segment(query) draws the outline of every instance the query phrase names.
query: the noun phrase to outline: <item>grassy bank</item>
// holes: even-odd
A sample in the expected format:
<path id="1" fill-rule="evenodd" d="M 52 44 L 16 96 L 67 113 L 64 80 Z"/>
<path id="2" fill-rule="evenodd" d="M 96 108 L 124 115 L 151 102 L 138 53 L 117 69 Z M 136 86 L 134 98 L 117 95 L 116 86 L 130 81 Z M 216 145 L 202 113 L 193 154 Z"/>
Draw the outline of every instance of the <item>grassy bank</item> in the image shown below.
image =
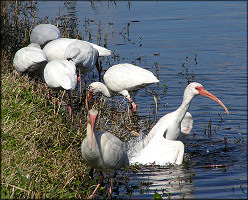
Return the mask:
<path id="1" fill-rule="evenodd" d="M 2 135 L 1 139 L 2 149 L 2 189 L 1 193 L 3 198 L 39 198 L 58 197 L 56 196 L 65 197 L 70 195 L 77 197 L 78 192 L 81 198 L 86 194 L 81 187 L 87 176 L 87 166 L 82 163 L 80 148 L 80 142 L 83 136 L 80 132 L 75 130 L 70 124 L 61 110 L 59 115 L 55 115 L 53 110 L 58 108 L 52 103 L 46 99 L 43 84 L 35 84 L 29 80 L 29 76 L 19 77 L 12 73 L 6 73 L 2 75 L 2 108 L 1 112 L 2 126 Z"/>
<path id="2" fill-rule="evenodd" d="M 80 150 L 80 142 L 85 135 L 80 130 L 71 125 L 70 121 L 64 111 L 61 109 L 58 115 L 55 114 L 58 108 L 55 99 L 48 100 L 46 96 L 47 91 L 41 81 L 36 82 L 32 80 L 27 76 L 21 76 L 17 75 L 13 72 L 14 68 L 12 63 L 15 52 L 29 43 L 29 35 L 34 25 L 44 21 L 35 18 L 36 2 L 27 2 L 10 1 L 1 3 L 1 16 L 3 20 L 1 30 L 2 39 L 1 42 L 1 130 L 1 146 L 2 150 L 1 175 L 1 199 L 18 198 L 42 198 L 71 197 L 84 198 L 87 194 L 87 188 L 88 167 L 82 162 Z"/>
<path id="3" fill-rule="evenodd" d="M 87 179 L 88 177 L 88 167 L 82 162 L 80 148 L 81 142 L 84 136 L 84 129 L 77 129 L 72 125 L 65 112 L 61 109 L 58 115 L 56 115 L 57 108 L 56 99 L 49 100 L 47 97 L 45 86 L 41 81 L 36 82 L 27 76 L 22 76 L 16 75 L 13 71 L 13 66 L 12 62 L 13 56 L 12 52 L 16 47 L 14 42 L 12 42 L 9 49 L 5 48 L 1 53 L 1 137 L 1 146 L 2 150 L 1 155 L 2 159 L 1 166 L 1 199 L 20 198 L 54 198 L 58 197 L 63 198 L 73 197 L 80 198 L 85 198 L 89 188 Z"/>
<path id="4" fill-rule="evenodd" d="M 42 80 L 32 80 L 27 76 L 20 76 L 14 73 L 13 60 L 14 55 L 17 50 L 29 44 L 29 39 L 30 33 L 35 24 L 43 23 L 47 23 L 49 19 L 40 19 L 35 16 L 36 6 L 35 2 L 4 1 L 2 4 L 1 16 L 3 20 L 1 32 L 2 35 L 1 68 L 1 131 L 2 135 L 1 140 L 2 155 L 1 170 L 1 199 L 20 198 L 43 198 L 80 198 L 84 199 L 93 191 L 98 179 L 96 174 L 94 180 L 89 179 L 89 167 L 83 162 L 80 149 L 81 143 L 85 135 L 86 126 L 85 122 L 87 113 L 83 105 L 78 103 L 78 99 L 79 93 L 75 95 L 73 107 L 74 111 L 73 120 L 68 117 L 66 109 L 61 108 L 57 115 L 58 106 L 56 98 L 47 99 L 47 90 Z M 117 102 L 118 107 L 113 107 L 113 101 L 100 98 L 97 105 L 99 111 L 100 119 L 97 123 L 98 128 L 108 130 L 124 140 L 128 139 L 133 130 L 139 131 L 139 127 L 134 126 L 139 119 L 138 115 L 130 117 L 129 112 L 129 105 L 123 101 Z M 68 36 L 66 19 L 59 18 L 52 24 L 58 24 L 63 36 Z M 107 195 L 108 190 L 108 186 L 100 189 L 101 196 Z M 146 120 L 149 126 L 151 122 Z M 78 33 L 77 29 L 72 31 Z"/>

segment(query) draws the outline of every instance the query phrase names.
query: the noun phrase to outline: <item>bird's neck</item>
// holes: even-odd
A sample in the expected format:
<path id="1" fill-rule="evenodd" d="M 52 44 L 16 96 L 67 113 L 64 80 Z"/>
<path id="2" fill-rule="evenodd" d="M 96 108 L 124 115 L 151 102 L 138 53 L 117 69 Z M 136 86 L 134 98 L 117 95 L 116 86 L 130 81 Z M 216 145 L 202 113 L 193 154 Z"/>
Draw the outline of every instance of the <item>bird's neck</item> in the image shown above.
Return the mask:
<path id="1" fill-rule="evenodd" d="M 177 113 L 178 119 L 176 119 L 180 122 L 182 121 L 184 117 L 190 106 L 191 100 L 192 100 L 194 96 L 184 95 L 186 94 L 184 94 L 182 103 L 179 108 L 175 111 Z"/>
<path id="2" fill-rule="evenodd" d="M 113 97 L 114 96 L 114 92 L 108 89 L 106 85 L 100 82 L 97 82 L 98 86 L 97 92 L 101 92 L 104 96 L 109 97 Z"/>
<path id="3" fill-rule="evenodd" d="M 91 140 L 91 130 L 92 132 L 91 128 L 91 124 L 89 122 L 87 125 L 87 136 L 89 143 L 90 144 Z M 95 136 L 95 127 L 94 129 L 93 138 L 92 149 L 96 149 L 93 147 L 96 143 L 94 142 L 96 141 Z M 89 144 L 89 146 L 90 149 L 90 145 Z"/>

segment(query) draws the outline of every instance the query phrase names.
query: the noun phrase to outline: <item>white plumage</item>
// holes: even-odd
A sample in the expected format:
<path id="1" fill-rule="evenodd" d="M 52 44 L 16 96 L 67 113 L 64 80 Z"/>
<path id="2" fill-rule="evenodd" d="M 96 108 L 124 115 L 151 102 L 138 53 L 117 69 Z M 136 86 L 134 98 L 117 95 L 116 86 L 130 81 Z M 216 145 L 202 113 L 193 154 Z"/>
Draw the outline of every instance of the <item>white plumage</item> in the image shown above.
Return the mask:
<path id="1" fill-rule="evenodd" d="M 97 55 L 101 57 L 102 56 L 109 56 L 113 53 L 111 51 L 107 49 L 96 44 L 85 41 L 86 42 L 93 46 L 93 48 L 95 48 L 98 52 L 99 55 Z"/>
<path id="2" fill-rule="evenodd" d="M 129 164 L 129 163 L 124 143 L 114 135 L 108 132 L 96 132 L 95 123 L 98 113 L 97 109 L 92 109 L 88 111 L 87 133 L 86 137 L 82 143 L 81 148 L 83 160 L 93 168 L 103 171 L 110 171 L 117 170 L 123 168 Z M 113 185 L 111 180 L 110 195 L 112 195 L 112 189 Z M 97 189 L 93 193 L 96 191 L 100 184 L 99 182 Z"/>
<path id="3" fill-rule="evenodd" d="M 98 52 L 92 45 L 87 42 L 80 40 L 76 40 L 68 45 L 65 51 L 64 58 L 64 59 L 69 60 L 75 64 L 78 69 L 79 67 L 81 71 L 85 73 L 86 72 L 91 71 L 96 63 L 98 56 Z"/>
<path id="4" fill-rule="evenodd" d="M 66 56 L 70 55 L 69 49 L 67 51 L 67 47 L 70 45 L 70 50 L 71 49 L 73 49 L 73 45 L 71 45 L 70 44 L 74 43 L 76 48 L 79 50 L 83 50 L 84 52 L 88 51 L 92 51 L 92 46 L 95 52 L 97 49 L 98 53 L 97 56 L 107 56 L 111 55 L 111 51 L 103 47 L 101 47 L 98 45 L 84 41 L 76 39 L 64 38 L 60 38 L 50 42 L 44 47 L 44 51 L 47 56 L 49 62 L 50 61 L 56 59 L 67 59 L 65 56 L 65 54 L 67 54 Z M 83 45 L 81 48 L 80 45 Z M 79 56 L 77 59 L 79 60 Z M 78 44 L 76 43 L 77 41 L 78 43 Z M 88 44 L 87 46 L 85 45 Z"/>
<path id="5" fill-rule="evenodd" d="M 51 24 L 38 24 L 32 31 L 30 37 L 30 42 L 32 43 L 36 43 L 40 45 L 42 47 L 44 47 L 44 45 L 51 41 L 61 37 L 60 30 L 55 26 Z"/>
<path id="6" fill-rule="evenodd" d="M 47 58 L 45 54 L 38 44 L 34 43 L 32 43 L 26 47 L 22 48 L 16 52 L 16 53 L 13 60 L 13 64 L 15 68 L 16 71 L 21 74 L 26 73 L 30 73 L 28 74 L 33 75 L 38 74 L 40 77 L 43 73 L 43 71 L 45 66 L 47 62 Z"/>
<path id="7" fill-rule="evenodd" d="M 192 115 L 188 112 L 187 111 L 181 123 L 181 132 L 178 139 L 179 140 L 183 142 L 185 142 L 186 138 L 188 137 L 191 132 L 193 128 L 193 119 Z"/>
<path id="8" fill-rule="evenodd" d="M 124 143 L 119 139 L 111 133 L 102 131 L 103 132 L 96 132 L 95 123 L 96 118 L 99 112 L 95 109 L 90 109 L 88 115 L 87 132 L 87 136 L 83 141 L 81 147 L 82 154 L 83 158 L 91 167 L 102 171 L 115 170 L 119 169 L 128 165 L 128 159 Z"/>
<path id="9" fill-rule="evenodd" d="M 65 52 L 68 45 L 78 40 L 74 39 L 66 38 L 60 38 L 55 40 L 54 40 L 45 45 L 45 47 L 43 49 L 47 57 L 48 61 L 59 59 L 65 59 Z"/>
<path id="10" fill-rule="evenodd" d="M 77 68 L 78 68 L 83 72 L 86 77 L 87 73 L 87 72 L 91 71 L 94 65 L 96 65 L 98 71 L 100 75 L 100 73 L 97 59 L 98 59 L 99 56 L 107 56 L 111 55 L 111 51 L 105 48 L 99 46 L 95 44 L 80 40 L 76 39 L 64 38 L 59 38 L 48 43 L 43 49 L 49 61 L 56 59 L 64 59 L 68 60 L 74 64 L 75 64 Z M 87 79 L 87 77 L 84 78 Z"/>
<path id="11" fill-rule="evenodd" d="M 62 88 L 65 90 L 73 90 L 76 88 L 77 82 L 76 68 L 75 65 L 66 60 L 53 60 L 49 62 L 48 63 L 44 70 L 44 77 L 45 81 L 49 87 L 54 88 Z"/>
<path id="12" fill-rule="evenodd" d="M 76 66 L 72 63 L 66 60 L 52 60 L 45 66 L 44 73 L 44 79 L 47 85 L 52 88 L 55 89 L 63 89 L 64 91 L 63 96 L 66 90 L 67 91 L 69 96 L 70 101 L 68 105 L 69 113 L 70 117 L 72 114 L 72 105 L 71 107 L 72 101 L 71 103 L 72 91 L 76 88 L 77 84 L 77 81 Z"/>
<path id="13" fill-rule="evenodd" d="M 149 71 L 138 66 L 126 63 L 122 63 L 124 64 L 118 64 L 111 67 L 107 70 L 103 77 L 104 83 L 106 84 L 104 84 L 100 82 L 94 82 L 89 85 L 89 91 L 92 95 L 97 93 L 99 92 L 103 94 L 103 95 L 107 97 L 111 97 L 118 93 L 129 99 L 133 106 L 135 111 L 136 106 L 132 100 L 132 99 L 131 95 L 137 92 L 138 90 L 143 88 L 151 84 L 159 82 L 159 80 L 154 76 L 152 72 Z"/>
<path id="14" fill-rule="evenodd" d="M 188 85 L 185 90 L 182 103 L 180 107 L 175 111 L 170 113 L 163 116 L 152 129 L 140 146 L 140 143 L 133 147 L 136 151 L 130 149 L 129 157 L 130 163 L 134 163 L 149 164 L 154 163 L 161 165 L 165 165 L 170 163 L 174 164 L 182 164 L 184 151 L 184 144 L 180 141 L 184 141 L 186 137 L 192 129 L 193 125 L 193 119 L 190 113 L 186 113 L 194 96 L 198 95 L 202 95 L 210 98 L 218 102 L 225 110 L 229 114 L 228 110 L 225 106 L 219 99 L 203 88 L 201 84 L 195 82 Z M 134 154 L 135 151 L 139 154 Z"/>

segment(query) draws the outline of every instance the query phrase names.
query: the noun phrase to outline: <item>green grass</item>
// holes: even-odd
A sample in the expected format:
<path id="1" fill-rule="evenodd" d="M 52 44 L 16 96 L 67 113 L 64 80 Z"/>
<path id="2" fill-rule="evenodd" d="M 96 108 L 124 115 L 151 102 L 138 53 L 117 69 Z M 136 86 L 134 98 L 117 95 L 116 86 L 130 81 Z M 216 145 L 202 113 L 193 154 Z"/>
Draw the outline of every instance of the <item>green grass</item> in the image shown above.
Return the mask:
<path id="1" fill-rule="evenodd" d="M 2 73 L 2 91 L 1 95 L 2 105 L 1 109 L 2 135 L 1 139 L 2 149 L 2 190 L 1 192 L 2 198 L 50 198 L 58 196 L 63 197 L 64 195 L 83 198 L 87 191 L 82 192 L 81 188 L 85 181 L 88 175 L 88 167 L 82 162 L 80 148 L 81 141 L 84 135 L 83 133 L 79 134 L 77 130 L 70 124 L 70 120 L 68 120 L 61 110 L 59 115 L 55 115 L 53 110 L 58 108 L 52 104 L 55 104 L 46 98 L 46 90 L 44 90 L 44 84 L 40 83 L 34 89 L 34 83 L 30 81 L 28 76 L 24 76 L 20 77 L 12 73 Z"/>
<path id="2" fill-rule="evenodd" d="M 63 106 L 57 114 L 58 107 L 56 98 L 52 96 L 51 100 L 47 98 L 47 90 L 44 83 L 40 80 L 33 81 L 27 76 L 19 76 L 14 72 L 13 61 L 14 55 L 17 50 L 29 44 L 29 37 L 34 24 L 47 23 L 48 19 L 41 19 L 35 18 L 36 3 L 31 1 L 5 1 L 1 3 L 1 9 L 2 25 L 1 30 L 2 38 L 6 39 L 1 41 L 1 150 L 1 199 L 8 199 L 13 198 L 20 199 L 33 198 L 37 199 L 44 198 L 78 198 L 85 199 L 94 189 L 98 182 L 97 173 L 92 181 L 89 177 L 89 167 L 83 162 L 80 148 L 82 141 L 85 136 L 86 126 L 85 122 L 87 113 L 83 103 L 77 109 L 74 107 L 74 113 L 72 121 L 68 116 L 67 110 Z M 133 131 L 139 132 L 143 127 L 139 127 L 137 122 L 141 119 L 138 115 L 130 116 L 128 103 L 122 100 L 118 102 L 113 103 L 112 99 L 108 100 L 104 98 L 96 99 L 96 106 L 99 110 L 99 117 L 97 123 L 98 130 L 108 130 L 124 141 L 130 139 L 133 135 Z M 68 22 L 64 18 L 59 18 L 53 24 L 58 23 L 63 37 L 71 33 L 65 33 Z M 109 178 L 107 178 L 98 192 L 103 198 L 108 196 Z M 147 130 L 153 125 L 149 119 L 142 120 L 146 122 Z M 78 105 L 78 96 L 83 94 L 74 94 L 74 104 Z M 110 64 L 107 59 L 106 65 Z"/>
<path id="3" fill-rule="evenodd" d="M 85 198 L 90 187 L 88 180 L 88 171 L 89 167 L 83 163 L 80 150 L 80 146 L 84 136 L 84 113 L 81 114 L 82 119 L 81 130 L 71 122 L 62 108 L 57 116 L 56 114 L 58 107 L 55 98 L 47 99 L 47 91 L 43 82 L 30 80 L 29 76 L 19 76 L 14 73 L 13 61 L 14 53 L 19 49 L 25 46 L 29 43 L 29 36 L 30 32 L 33 27 L 33 23 L 47 22 L 39 19 L 34 20 L 33 15 L 36 8 L 36 2 L 20 2 L 6 1 L 1 3 L 1 14 L 2 20 L 1 34 L 5 39 L 1 41 L 1 142 L 1 186 L 1 199 L 20 198 Z"/>

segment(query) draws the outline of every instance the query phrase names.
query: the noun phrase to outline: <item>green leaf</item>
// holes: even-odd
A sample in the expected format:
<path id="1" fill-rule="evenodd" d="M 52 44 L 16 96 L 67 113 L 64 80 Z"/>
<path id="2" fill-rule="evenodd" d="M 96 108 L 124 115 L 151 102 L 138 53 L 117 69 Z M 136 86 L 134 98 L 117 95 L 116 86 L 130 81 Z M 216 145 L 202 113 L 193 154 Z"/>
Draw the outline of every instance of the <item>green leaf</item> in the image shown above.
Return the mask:
<path id="1" fill-rule="evenodd" d="M 158 199 L 158 200 L 162 199 L 162 196 L 160 195 L 156 192 L 153 196 L 154 199 Z"/>
<path id="2" fill-rule="evenodd" d="M 23 185 L 27 184 L 26 183 L 26 177 L 22 176 L 16 164 L 16 169 L 20 178 Z"/>

